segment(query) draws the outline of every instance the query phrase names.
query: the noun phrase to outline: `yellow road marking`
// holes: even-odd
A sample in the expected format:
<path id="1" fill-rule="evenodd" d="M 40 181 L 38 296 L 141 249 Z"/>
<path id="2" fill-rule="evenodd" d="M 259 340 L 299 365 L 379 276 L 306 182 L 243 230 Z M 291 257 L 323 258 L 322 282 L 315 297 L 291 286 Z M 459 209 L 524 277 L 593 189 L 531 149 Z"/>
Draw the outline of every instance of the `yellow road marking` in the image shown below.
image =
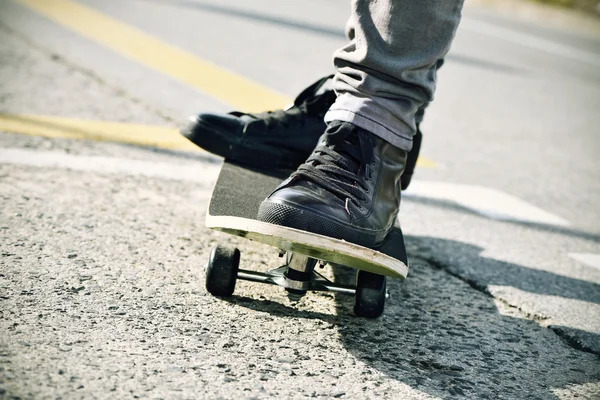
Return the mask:
<path id="1" fill-rule="evenodd" d="M 21 4 L 71 30 L 141 64 L 177 79 L 234 107 L 249 112 L 261 112 L 267 110 L 281 108 L 291 102 L 290 98 L 204 60 L 180 48 L 170 45 L 139 30 L 90 8 L 69 0 L 18 0 Z"/>
<path id="2" fill-rule="evenodd" d="M 177 129 L 170 127 L 99 121 L 94 121 L 48 116 L 0 114 L 0 131 L 54 138 L 61 138 L 80 139 L 126 143 L 170 149 L 190 151 L 200 151 L 202 150 L 180 135 Z"/>
<path id="3" fill-rule="evenodd" d="M 423 157 L 424 156 L 419 156 L 417 160 L 416 166 L 417 166 L 421 168 L 436 168 L 437 166 L 436 162 L 431 159 Z"/>
<path id="4" fill-rule="evenodd" d="M 0 113 L 0 131 L 36 136 L 104 141 L 123 143 L 177 150 L 202 152 L 203 150 L 199 148 L 180 135 L 177 129 L 171 127 L 100 121 L 87 120 L 50 116 L 4 114 Z M 423 168 L 436 168 L 436 163 L 430 159 L 419 157 L 417 165 Z"/>

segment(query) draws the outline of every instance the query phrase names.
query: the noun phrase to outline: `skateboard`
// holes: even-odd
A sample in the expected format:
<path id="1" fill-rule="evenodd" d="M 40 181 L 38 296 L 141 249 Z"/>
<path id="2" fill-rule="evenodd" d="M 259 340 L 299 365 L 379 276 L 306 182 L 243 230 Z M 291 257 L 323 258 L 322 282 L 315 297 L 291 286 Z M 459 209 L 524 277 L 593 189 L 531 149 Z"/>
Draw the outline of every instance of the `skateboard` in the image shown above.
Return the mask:
<path id="1" fill-rule="evenodd" d="M 309 291 L 329 291 L 355 296 L 354 313 L 359 316 L 374 318 L 382 314 L 388 294 L 386 288 L 386 277 L 405 278 L 408 272 L 408 265 L 404 240 L 399 226 L 395 227 L 377 251 L 345 241 L 256 220 L 260 203 L 293 171 L 279 170 L 264 170 L 247 167 L 225 160 L 212 193 L 205 221 L 208 228 L 262 243 L 278 249 L 281 257 L 285 257 L 285 264 L 268 272 L 262 272 L 240 269 L 240 250 L 221 245 L 213 247 L 206 269 L 206 289 L 215 296 L 227 297 L 233 294 L 237 279 L 277 285 L 297 295 L 302 295 Z M 328 263 L 335 267 L 341 265 L 359 270 L 355 286 L 343 285 L 330 281 L 316 271 L 317 266 L 323 267 Z"/>

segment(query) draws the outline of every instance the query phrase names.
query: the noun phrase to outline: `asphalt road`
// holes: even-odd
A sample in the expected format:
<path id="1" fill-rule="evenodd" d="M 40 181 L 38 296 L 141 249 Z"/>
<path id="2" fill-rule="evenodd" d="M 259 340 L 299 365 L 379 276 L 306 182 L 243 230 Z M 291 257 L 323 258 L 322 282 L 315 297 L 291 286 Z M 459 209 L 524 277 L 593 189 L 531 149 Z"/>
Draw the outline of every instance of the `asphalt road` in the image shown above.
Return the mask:
<path id="1" fill-rule="evenodd" d="M 240 247 L 244 268 L 264 270 L 280 263 L 274 250 L 205 229 L 203 216 L 221 160 L 205 153 L 185 150 L 176 138 L 158 147 L 144 137 L 149 125 L 168 136 L 180 118 L 199 111 L 225 112 L 235 107 L 261 107 L 290 98 L 318 78 L 331 72 L 331 52 L 344 43 L 343 28 L 348 12 L 347 0 L 288 2 L 264 0 L 195 1 L 191 0 L 70 1 L 6 0 L 0 3 L 0 305 L 0 398 L 406 398 L 541 399 L 600 398 L 600 81 L 600 22 L 554 10 L 515 7 L 509 14 L 488 5 L 469 4 L 453 47 L 440 74 L 437 95 L 425 118 L 423 162 L 403 202 L 400 219 L 407 238 L 411 270 L 407 280 L 390 282 L 391 295 L 384 315 L 376 321 L 354 318 L 351 298 L 318 293 L 292 300 L 280 289 L 241 282 L 232 300 L 215 299 L 204 290 L 203 270 L 212 246 L 221 242 Z M 325 271 L 339 280 L 351 281 L 351 271 Z M 80 125 L 66 130 L 66 121 L 76 121 Z M 36 116 L 62 118 L 41 121 Z"/>

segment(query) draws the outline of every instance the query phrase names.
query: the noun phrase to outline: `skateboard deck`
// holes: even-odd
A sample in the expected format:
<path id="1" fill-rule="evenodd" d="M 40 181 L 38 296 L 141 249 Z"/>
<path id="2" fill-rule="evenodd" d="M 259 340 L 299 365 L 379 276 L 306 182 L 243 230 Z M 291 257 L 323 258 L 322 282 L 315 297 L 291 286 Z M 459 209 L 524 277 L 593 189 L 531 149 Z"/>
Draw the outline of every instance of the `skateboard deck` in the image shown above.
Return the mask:
<path id="1" fill-rule="evenodd" d="M 408 273 L 407 256 L 402 232 L 399 226 L 395 227 L 378 251 L 345 241 L 286 227 L 271 224 L 256 220 L 260 203 L 285 179 L 290 175 L 291 171 L 281 170 L 265 170 L 248 168 L 225 160 L 212 194 L 205 222 L 209 228 L 272 246 L 284 251 L 303 255 L 332 264 L 342 265 L 369 272 L 390 277 L 405 278 Z"/>

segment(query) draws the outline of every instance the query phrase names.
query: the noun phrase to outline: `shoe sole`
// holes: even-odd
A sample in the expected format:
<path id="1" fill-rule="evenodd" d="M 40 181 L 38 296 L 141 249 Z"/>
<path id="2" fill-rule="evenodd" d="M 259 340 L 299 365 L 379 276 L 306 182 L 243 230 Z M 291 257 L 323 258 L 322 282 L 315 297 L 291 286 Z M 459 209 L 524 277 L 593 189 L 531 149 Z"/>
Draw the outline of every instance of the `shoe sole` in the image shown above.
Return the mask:
<path id="1" fill-rule="evenodd" d="M 327 217 L 299 208 L 277 202 L 273 202 L 266 200 L 260 204 L 257 219 L 264 222 L 310 232 L 328 237 L 347 241 L 362 246 L 374 249 L 378 248 L 384 240 L 390 230 L 384 231 L 379 231 L 367 230 L 349 226 L 344 224 L 327 218 Z"/>

